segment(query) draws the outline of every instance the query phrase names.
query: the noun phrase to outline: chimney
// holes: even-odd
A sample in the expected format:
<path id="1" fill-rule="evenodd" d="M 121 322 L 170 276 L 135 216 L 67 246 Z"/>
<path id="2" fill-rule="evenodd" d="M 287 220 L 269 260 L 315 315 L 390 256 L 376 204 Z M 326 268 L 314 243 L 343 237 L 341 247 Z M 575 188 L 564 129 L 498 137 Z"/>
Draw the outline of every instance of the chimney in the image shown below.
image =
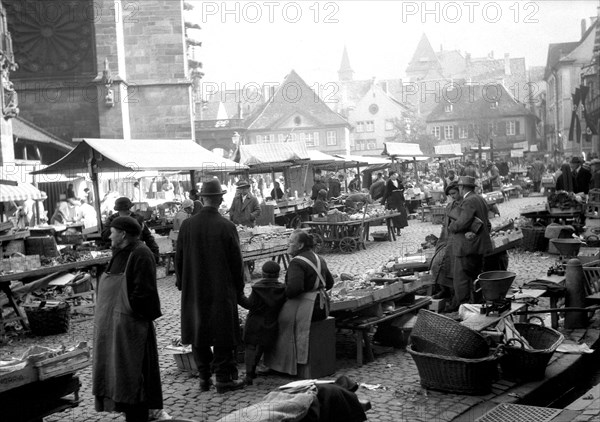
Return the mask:
<path id="1" fill-rule="evenodd" d="M 581 39 L 583 39 L 585 33 L 587 28 L 586 21 L 586 19 L 582 19 L 581 22 Z"/>
<path id="2" fill-rule="evenodd" d="M 509 53 L 505 53 L 504 56 L 504 74 L 507 76 L 511 75 L 511 69 L 510 58 Z"/>

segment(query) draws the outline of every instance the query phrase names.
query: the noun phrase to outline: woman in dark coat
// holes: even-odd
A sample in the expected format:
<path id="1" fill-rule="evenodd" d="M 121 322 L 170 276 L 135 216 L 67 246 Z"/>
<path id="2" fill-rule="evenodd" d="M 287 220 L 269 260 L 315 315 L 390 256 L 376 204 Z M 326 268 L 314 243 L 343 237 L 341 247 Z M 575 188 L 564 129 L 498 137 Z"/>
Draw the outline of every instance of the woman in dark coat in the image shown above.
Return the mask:
<path id="1" fill-rule="evenodd" d="M 156 281 L 156 270 L 154 256 L 148 247 L 138 239 L 142 229 L 138 222 L 131 217 L 118 217 L 111 222 L 111 245 L 113 249 L 113 256 L 97 286 L 98 296 L 94 322 L 95 328 L 94 343 L 92 392 L 95 397 L 95 407 L 97 411 L 113 411 L 125 413 L 127 422 L 144 422 L 149 420 L 148 409 L 162 409 L 162 395 L 156 336 L 153 321 L 161 316 L 160 304 Z"/>
<path id="2" fill-rule="evenodd" d="M 573 174 L 570 165 L 565 163 L 561 167 L 561 173 L 558 177 L 556 183 L 556 191 L 561 191 L 574 192 L 574 185 Z"/>
<path id="3" fill-rule="evenodd" d="M 390 171 L 389 178 L 386 184 L 386 190 L 381 202 L 388 209 L 395 210 L 401 214 L 401 215 L 392 218 L 393 225 L 396 229 L 398 237 L 401 233 L 401 229 L 408 226 L 408 218 L 406 209 L 404 205 L 405 201 L 404 194 L 404 187 L 396 171 Z"/>

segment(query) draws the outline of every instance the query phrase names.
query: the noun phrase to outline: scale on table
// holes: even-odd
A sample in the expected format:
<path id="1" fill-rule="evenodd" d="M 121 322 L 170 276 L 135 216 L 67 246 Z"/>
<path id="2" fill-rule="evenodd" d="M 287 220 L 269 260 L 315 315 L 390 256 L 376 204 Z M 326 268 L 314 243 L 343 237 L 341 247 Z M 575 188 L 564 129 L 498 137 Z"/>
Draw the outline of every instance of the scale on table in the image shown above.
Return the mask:
<path id="1" fill-rule="evenodd" d="M 506 311 L 510 310 L 512 301 L 506 298 L 506 295 L 516 277 L 516 273 L 508 271 L 491 271 L 480 274 L 474 285 L 479 284 L 481 293 L 485 302 L 481 306 L 480 313 L 487 316 L 492 315 L 499 315 Z"/>
<path id="2" fill-rule="evenodd" d="M 557 238 L 550 240 L 559 252 L 560 254 L 556 261 L 548 270 L 547 275 L 549 276 L 554 275 L 565 276 L 566 265 L 569 260 L 578 256 L 581 246 L 586 244 L 577 238 Z"/>

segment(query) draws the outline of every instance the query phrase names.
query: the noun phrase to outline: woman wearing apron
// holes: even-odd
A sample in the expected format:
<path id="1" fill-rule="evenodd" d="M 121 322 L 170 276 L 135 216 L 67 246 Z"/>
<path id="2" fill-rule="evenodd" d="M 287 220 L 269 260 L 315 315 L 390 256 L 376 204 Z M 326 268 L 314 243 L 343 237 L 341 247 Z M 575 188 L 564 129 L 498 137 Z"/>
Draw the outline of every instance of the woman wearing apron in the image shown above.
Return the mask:
<path id="1" fill-rule="evenodd" d="M 92 392 L 95 397 L 95 407 L 97 411 L 116 412 L 124 412 L 128 422 L 149 421 L 149 409 L 162 409 L 162 394 L 156 337 L 153 321 L 161 316 L 160 303 L 157 290 L 155 259 L 151 251 L 139 238 L 142 229 L 138 222 L 131 217 L 118 217 L 112 221 L 110 238 L 113 256 L 99 282 L 97 288 L 97 300 L 94 323 L 93 376 L 93 385 Z"/>
<path id="2" fill-rule="evenodd" d="M 308 364 L 308 352 L 310 328 L 311 322 L 326 319 L 329 313 L 329 303 L 326 291 L 331 289 L 334 283 L 333 277 L 328 269 L 324 260 L 313 252 L 313 238 L 303 230 L 296 230 L 291 234 L 287 253 L 294 257 L 290 262 L 285 278 L 285 292 L 288 299 L 281 310 L 278 318 L 279 334 L 275 347 L 265 353 L 265 365 L 273 370 L 297 376 L 297 364 Z"/>

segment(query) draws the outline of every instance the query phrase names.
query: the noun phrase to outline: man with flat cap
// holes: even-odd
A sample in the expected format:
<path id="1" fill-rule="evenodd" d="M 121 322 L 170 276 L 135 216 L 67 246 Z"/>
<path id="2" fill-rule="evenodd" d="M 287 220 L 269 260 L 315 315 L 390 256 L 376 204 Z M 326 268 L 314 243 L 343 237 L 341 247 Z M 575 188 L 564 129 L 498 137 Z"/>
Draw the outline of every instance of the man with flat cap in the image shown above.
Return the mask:
<path id="1" fill-rule="evenodd" d="M 260 205 L 256 197 L 253 196 L 250 192 L 251 185 L 246 181 L 241 180 L 237 184 L 237 190 L 230 209 L 229 212 L 230 218 L 233 223 L 237 225 L 242 225 L 250 227 L 254 227 L 257 219 L 261 213 Z"/>
<path id="2" fill-rule="evenodd" d="M 221 216 L 218 210 L 225 192 L 217 178 L 203 183 L 200 194 L 203 198 L 204 205 L 199 214 L 193 216 L 183 221 L 179 231 L 175 258 L 176 286 L 181 292 L 181 332 L 183 344 L 192 344 L 192 351 L 199 373 L 201 391 L 208 391 L 213 383 L 211 379 L 211 365 L 214 370 L 216 378 L 216 389 L 219 394 L 244 387 L 244 382 L 237 379 L 237 368 L 232 350 L 241 342 L 237 302 L 244 289 L 242 256 L 236 227 L 232 222 Z"/>
<path id="3" fill-rule="evenodd" d="M 98 282 L 96 308 L 94 318 L 94 343 L 92 393 L 95 397 L 95 410 L 100 411 L 125 413 L 126 421 L 133 422 L 144 422 L 149 420 L 149 409 L 162 409 L 163 405 L 156 336 L 153 321 L 161 316 L 160 300 L 157 289 L 155 260 L 152 251 L 138 239 L 143 229 L 134 218 L 127 216 L 113 219 L 110 226 L 110 238 L 113 255 L 106 271 Z"/>
<path id="4" fill-rule="evenodd" d="M 488 218 L 488 207 L 486 201 L 479 195 L 474 192 L 476 181 L 475 177 L 469 176 L 461 176 L 458 181 L 459 191 L 463 199 L 458 207 L 457 218 L 448 224 L 448 232 L 453 235 L 454 242 L 452 249 L 455 258 L 453 262 L 454 266 L 453 272 L 454 296 L 448 311 L 457 310 L 460 304 L 467 303 L 475 301 L 473 283 L 482 271 L 483 257 L 493 250 L 490 234 L 491 225 Z"/>
<path id="5" fill-rule="evenodd" d="M 110 215 L 105 222 L 104 229 L 102 232 L 102 239 L 105 241 L 109 241 L 111 233 L 111 225 L 114 220 L 119 217 L 131 217 L 137 221 L 141 227 L 140 240 L 144 242 L 153 253 L 156 262 L 159 262 L 160 257 L 159 248 L 154 238 L 147 225 L 145 224 L 144 217 L 130 210 L 133 204 L 128 197 L 120 197 L 115 201 L 114 210 L 117 212 Z"/>

